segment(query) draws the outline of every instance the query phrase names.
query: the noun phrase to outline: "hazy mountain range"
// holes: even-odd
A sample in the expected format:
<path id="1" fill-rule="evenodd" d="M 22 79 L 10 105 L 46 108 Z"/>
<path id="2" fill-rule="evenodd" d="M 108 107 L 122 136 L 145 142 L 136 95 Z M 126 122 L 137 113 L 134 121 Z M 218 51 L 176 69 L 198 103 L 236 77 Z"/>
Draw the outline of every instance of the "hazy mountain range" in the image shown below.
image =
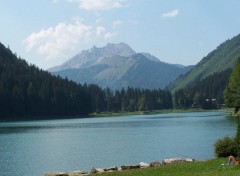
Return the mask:
<path id="1" fill-rule="evenodd" d="M 124 43 L 114 44 L 110 43 L 100 49 L 95 46 L 94 45 L 91 49 L 82 51 L 64 63 L 59 66 L 54 67 L 48 70 L 56 75 L 62 76 L 82 84 L 86 83 L 90 84 L 93 83 L 98 85 L 102 87 L 108 87 L 112 89 L 119 89 L 129 87 L 127 86 L 142 88 L 147 88 L 151 89 L 156 88 L 164 88 L 181 75 L 182 75 L 189 71 L 193 66 L 186 66 L 164 63 L 154 56 L 148 53 L 136 53 L 131 47 Z"/>
<path id="2" fill-rule="evenodd" d="M 218 46 L 198 63 L 194 66 L 186 66 L 164 63 L 154 56 L 148 53 L 136 53 L 131 47 L 124 43 L 114 44 L 108 44 L 102 48 L 92 47 L 91 49 L 82 51 L 64 63 L 59 66 L 49 69 L 50 72 L 57 75 L 68 78 L 79 83 L 93 83 L 103 87 L 108 87 L 114 89 L 119 89 L 123 87 L 125 88 L 129 86 L 143 88 L 147 88 L 151 89 L 156 88 L 163 88 L 168 87 L 173 92 L 179 89 L 188 87 L 216 73 L 220 73 L 226 70 L 233 68 L 238 57 L 240 57 L 240 34 L 230 39 L 229 39 L 222 43 Z"/>

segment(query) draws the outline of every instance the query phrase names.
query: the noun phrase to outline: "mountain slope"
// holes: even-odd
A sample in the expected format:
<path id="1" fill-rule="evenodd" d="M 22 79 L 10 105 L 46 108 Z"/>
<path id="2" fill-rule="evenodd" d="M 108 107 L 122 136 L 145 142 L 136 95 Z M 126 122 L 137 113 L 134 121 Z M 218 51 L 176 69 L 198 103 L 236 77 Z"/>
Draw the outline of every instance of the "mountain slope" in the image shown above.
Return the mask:
<path id="1" fill-rule="evenodd" d="M 65 80 L 59 77 L 52 76 L 50 73 L 39 69 L 33 65 L 29 65 L 25 60 L 17 58 L 17 56 L 12 53 L 13 52 L 0 43 L 0 121 L 39 119 L 50 119 L 63 117 L 65 115 L 86 115 L 90 113 L 91 109 L 91 97 L 88 95 L 83 87 L 71 81 Z"/>
<path id="2" fill-rule="evenodd" d="M 120 44 L 109 44 L 102 48 L 96 48 L 84 51 L 77 55 L 82 57 L 80 58 L 74 57 L 60 66 L 49 70 L 51 71 L 56 70 L 62 69 L 59 71 L 55 71 L 51 73 L 62 76 L 63 77 L 67 77 L 72 80 L 79 83 L 92 83 L 97 84 L 102 87 L 108 87 L 112 89 L 117 89 L 126 88 L 130 86 L 132 87 L 147 88 L 151 89 L 156 88 L 163 88 L 176 79 L 180 75 L 185 73 L 190 70 L 191 66 L 189 67 L 180 67 L 176 65 L 169 64 L 162 62 L 158 59 L 148 53 L 136 53 L 127 45 L 122 43 Z M 85 63 L 83 65 L 82 62 L 84 59 Z M 109 52 L 105 53 L 106 49 Z"/>
<path id="3" fill-rule="evenodd" d="M 237 59 L 240 55 L 240 34 L 231 39 L 226 41 L 220 45 L 213 51 L 210 53 L 200 61 L 197 65 L 193 67 L 191 71 L 187 73 L 187 74 L 180 77 L 170 86 L 171 91 L 175 92 L 175 91 L 179 89 L 184 88 L 213 74 L 221 72 L 233 67 Z"/>

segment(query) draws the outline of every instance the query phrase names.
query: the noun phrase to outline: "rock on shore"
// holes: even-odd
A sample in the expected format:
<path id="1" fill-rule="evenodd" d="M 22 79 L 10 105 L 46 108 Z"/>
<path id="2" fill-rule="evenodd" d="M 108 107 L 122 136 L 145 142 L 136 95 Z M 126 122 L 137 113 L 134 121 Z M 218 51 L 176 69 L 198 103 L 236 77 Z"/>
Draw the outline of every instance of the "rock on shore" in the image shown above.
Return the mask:
<path id="1" fill-rule="evenodd" d="M 194 159 L 190 158 L 184 158 L 186 159 L 180 158 L 172 158 L 170 159 L 164 159 L 162 162 L 163 165 L 170 164 L 174 164 L 186 162 L 194 162 Z"/>
<path id="2" fill-rule="evenodd" d="M 88 175 L 88 173 L 80 171 L 75 171 L 71 172 L 50 172 L 45 174 L 45 176 L 83 176 Z"/>
<path id="3" fill-rule="evenodd" d="M 139 169 L 140 167 L 141 169 L 140 164 L 136 165 L 125 165 L 121 166 L 121 169 L 124 170 Z"/>

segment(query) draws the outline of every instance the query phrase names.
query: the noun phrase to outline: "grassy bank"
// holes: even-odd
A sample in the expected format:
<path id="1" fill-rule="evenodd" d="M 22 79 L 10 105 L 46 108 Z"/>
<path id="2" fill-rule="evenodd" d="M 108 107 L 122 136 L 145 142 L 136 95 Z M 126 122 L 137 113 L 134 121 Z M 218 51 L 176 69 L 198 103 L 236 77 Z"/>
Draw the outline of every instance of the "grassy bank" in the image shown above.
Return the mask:
<path id="1" fill-rule="evenodd" d="M 144 111 L 140 111 L 128 112 L 127 111 L 123 112 L 108 112 L 96 113 L 90 114 L 90 117 L 105 117 L 120 116 L 137 115 L 152 115 L 157 114 L 174 113 L 178 113 L 195 112 L 201 112 L 218 111 L 229 111 L 229 115 L 232 111 L 226 108 L 227 109 L 218 109 L 208 110 L 193 108 L 191 109 L 179 109 L 163 110 Z"/>
<path id="2" fill-rule="evenodd" d="M 103 176 L 239 176 L 240 174 L 240 165 L 236 165 L 224 166 L 220 165 L 223 163 L 226 163 L 228 159 L 226 158 L 222 158 L 218 159 L 214 159 L 206 161 L 190 163 L 184 163 L 172 165 L 166 165 L 160 166 L 155 168 L 141 169 L 126 171 L 121 171 L 110 173 L 104 173 L 100 175 Z"/>

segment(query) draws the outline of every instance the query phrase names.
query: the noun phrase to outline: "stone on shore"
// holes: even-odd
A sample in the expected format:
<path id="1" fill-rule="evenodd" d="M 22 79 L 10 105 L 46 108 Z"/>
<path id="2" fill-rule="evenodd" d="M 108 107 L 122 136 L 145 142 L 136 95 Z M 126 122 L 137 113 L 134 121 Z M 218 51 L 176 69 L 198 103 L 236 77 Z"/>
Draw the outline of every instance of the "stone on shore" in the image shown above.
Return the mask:
<path id="1" fill-rule="evenodd" d="M 194 162 L 194 159 L 188 158 L 185 159 L 181 158 L 172 158 L 168 159 L 164 159 L 162 163 L 163 165 L 170 164 L 174 164 L 186 162 Z"/>
<path id="2" fill-rule="evenodd" d="M 140 162 L 140 168 L 147 168 L 151 166 L 149 164 L 144 162 Z"/>
<path id="3" fill-rule="evenodd" d="M 192 158 L 186 158 L 186 160 L 185 158 L 186 162 L 194 162 L 196 160 Z"/>
<path id="4" fill-rule="evenodd" d="M 88 174 L 88 173 L 81 171 L 74 171 L 72 172 L 71 172 L 66 173 L 70 176 L 83 176 L 87 174 Z"/>
<path id="5" fill-rule="evenodd" d="M 118 171 L 118 167 L 116 165 L 115 167 L 106 168 L 102 169 L 106 172 L 117 171 Z"/>
<path id="6" fill-rule="evenodd" d="M 96 173 L 103 173 L 104 171 L 104 169 L 100 168 L 94 168 L 94 166 L 91 170 L 91 173 L 95 174 Z"/>
<path id="7" fill-rule="evenodd" d="M 120 169 L 125 170 L 138 169 L 140 168 L 140 165 L 124 165 L 120 167 L 122 168 Z"/>
<path id="8" fill-rule="evenodd" d="M 162 164 L 158 161 L 154 161 L 150 163 L 150 167 L 157 167 L 161 165 Z"/>
<path id="9" fill-rule="evenodd" d="M 78 171 L 75 171 L 71 172 L 50 172 L 45 174 L 45 176 L 83 176 L 89 174 L 86 172 Z"/>

